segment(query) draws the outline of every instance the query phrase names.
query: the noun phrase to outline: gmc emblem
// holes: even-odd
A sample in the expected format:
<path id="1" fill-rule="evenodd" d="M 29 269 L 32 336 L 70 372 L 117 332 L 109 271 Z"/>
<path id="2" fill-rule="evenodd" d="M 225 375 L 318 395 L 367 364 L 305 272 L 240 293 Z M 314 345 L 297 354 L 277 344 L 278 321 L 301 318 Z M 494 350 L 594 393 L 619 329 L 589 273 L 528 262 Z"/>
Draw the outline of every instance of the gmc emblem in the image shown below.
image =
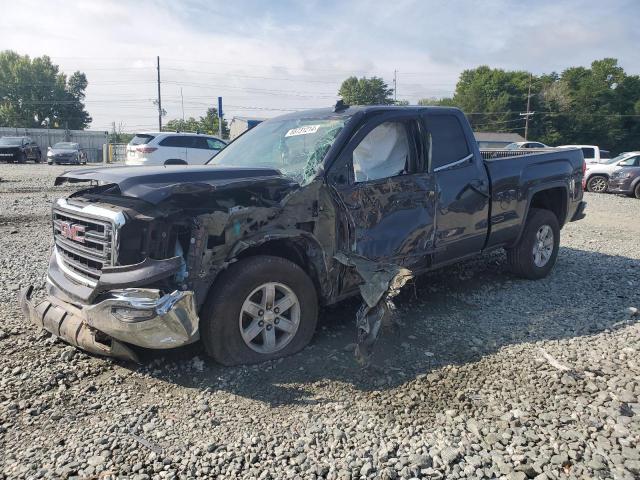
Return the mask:
<path id="1" fill-rule="evenodd" d="M 62 235 L 67 238 L 81 243 L 85 243 L 85 235 L 84 237 L 85 230 L 85 226 L 80 224 L 73 224 L 69 222 L 61 222 L 60 225 Z"/>

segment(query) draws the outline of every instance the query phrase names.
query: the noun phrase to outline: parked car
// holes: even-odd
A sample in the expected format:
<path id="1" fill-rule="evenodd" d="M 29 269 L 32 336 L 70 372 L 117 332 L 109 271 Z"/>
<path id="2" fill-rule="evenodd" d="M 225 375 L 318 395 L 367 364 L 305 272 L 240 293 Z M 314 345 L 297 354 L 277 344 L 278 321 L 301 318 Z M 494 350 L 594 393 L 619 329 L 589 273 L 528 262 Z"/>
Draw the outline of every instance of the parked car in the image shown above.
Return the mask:
<path id="1" fill-rule="evenodd" d="M 623 193 L 634 197 L 640 200 L 640 152 L 635 152 L 636 156 L 628 157 L 620 162 L 618 167 L 610 176 L 608 186 L 608 191 L 612 193 Z"/>
<path id="2" fill-rule="evenodd" d="M 581 150 L 559 150 L 484 161 L 465 115 L 456 108 L 372 106 L 350 107 L 338 104 L 335 108 L 296 112 L 265 121 L 232 142 L 206 165 L 96 168 L 67 171 L 54 182 L 92 182 L 90 186 L 54 203 L 52 215 L 54 246 L 48 272 L 48 298 L 35 305 L 29 287 L 20 292 L 20 303 L 27 318 L 70 343 L 95 353 L 135 359 L 131 344 L 147 348 L 170 348 L 202 340 L 207 352 L 224 365 L 253 363 L 289 355 L 303 348 L 313 338 L 319 306 L 332 304 L 360 292 L 365 303 L 358 314 L 358 348 L 373 344 L 399 275 L 408 271 L 416 275 L 493 249 L 506 249 L 509 268 L 523 278 L 540 279 L 552 272 L 559 251 L 560 229 L 567 223 L 585 217 L 582 184 L 585 167 Z"/>
<path id="3" fill-rule="evenodd" d="M 611 158 L 610 153 L 608 150 L 601 149 L 597 146 L 593 145 L 563 145 L 556 148 L 578 148 L 582 150 L 585 161 L 587 164 L 596 163 L 604 163 Z"/>
<path id="4" fill-rule="evenodd" d="M 523 142 L 515 142 L 511 143 L 504 147 L 507 150 L 532 149 L 543 149 L 552 148 L 540 142 L 525 141 Z"/>
<path id="5" fill-rule="evenodd" d="M 74 164 L 78 165 L 87 163 L 87 157 L 85 152 L 83 151 L 78 143 L 70 142 L 59 142 L 48 148 L 47 155 L 47 162 L 49 165 L 56 164 Z"/>
<path id="6" fill-rule="evenodd" d="M 609 187 L 609 180 L 614 172 L 633 167 L 638 165 L 640 161 L 640 150 L 633 152 L 625 152 L 603 163 L 597 164 L 588 164 L 585 176 L 585 189 L 591 192 L 598 193 L 603 193 L 607 191 Z"/>
<path id="7" fill-rule="evenodd" d="M 163 132 L 159 133 L 153 132 L 137 133 L 127 146 L 125 165 L 150 165 L 205 164 L 215 155 L 226 146 L 226 142 L 214 136 L 192 133 Z"/>
<path id="8" fill-rule="evenodd" d="M 0 138 L 0 161 L 19 163 L 26 163 L 28 159 L 38 163 L 41 161 L 41 151 L 39 147 L 30 137 L 23 136 L 7 137 L 9 136 Z"/>

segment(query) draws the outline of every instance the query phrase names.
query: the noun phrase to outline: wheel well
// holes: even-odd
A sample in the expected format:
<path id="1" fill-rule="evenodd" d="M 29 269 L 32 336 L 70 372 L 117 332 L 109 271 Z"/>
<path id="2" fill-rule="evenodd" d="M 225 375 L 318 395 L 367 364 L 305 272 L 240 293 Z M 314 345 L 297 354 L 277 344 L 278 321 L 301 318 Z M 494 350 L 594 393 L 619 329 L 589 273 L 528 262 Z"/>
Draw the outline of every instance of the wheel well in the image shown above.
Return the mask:
<path id="1" fill-rule="evenodd" d="M 609 177 L 610 176 L 606 173 L 593 173 L 589 175 L 588 176 L 586 179 L 587 182 L 592 178 L 596 176 L 600 176 L 608 179 Z"/>
<path id="2" fill-rule="evenodd" d="M 164 162 L 164 165 L 187 165 L 187 162 L 181 159 L 169 159 Z"/>
<path id="3" fill-rule="evenodd" d="M 321 286 L 320 277 L 320 273 L 311 260 L 310 260 L 304 245 L 304 241 L 293 239 L 280 239 L 270 241 L 254 247 L 249 248 L 238 254 L 237 258 L 242 259 L 257 255 L 267 255 L 279 257 L 286 259 L 296 264 L 305 271 L 312 281 L 320 299 L 324 296 Z"/>
<path id="4" fill-rule="evenodd" d="M 562 187 L 553 188 L 544 190 L 535 193 L 530 202 L 530 208 L 536 208 L 549 210 L 555 214 L 561 227 L 566 219 L 567 211 L 567 196 L 566 189 Z"/>

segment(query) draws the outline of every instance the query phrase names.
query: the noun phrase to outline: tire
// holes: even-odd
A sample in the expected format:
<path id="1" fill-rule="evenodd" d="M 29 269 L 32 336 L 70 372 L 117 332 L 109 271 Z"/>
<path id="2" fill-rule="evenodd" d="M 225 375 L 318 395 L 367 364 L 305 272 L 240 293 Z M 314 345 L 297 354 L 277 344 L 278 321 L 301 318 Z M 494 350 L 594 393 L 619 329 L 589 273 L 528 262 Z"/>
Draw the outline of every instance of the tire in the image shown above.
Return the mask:
<path id="1" fill-rule="evenodd" d="M 640 199 L 640 182 L 638 182 L 635 187 L 634 191 L 634 195 L 636 199 Z"/>
<path id="2" fill-rule="evenodd" d="M 607 177 L 600 175 L 592 175 L 587 182 L 587 191 L 595 193 L 605 193 L 608 188 L 608 181 Z"/>
<path id="3" fill-rule="evenodd" d="M 170 165 L 187 165 L 187 162 L 181 159 L 169 159 L 164 162 L 164 164 L 165 166 Z"/>
<path id="4" fill-rule="evenodd" d="M 530 208 L 521 238 L 516 246 L 507 250 L 507 259 L 512 272 L 520 277 L 530 279 L 540 279 L 546 277 L 551 271 L 555 265 L 559 249 L 560 237 L 560 230 L 558 220 L 553 212 L 544 209 Z M 537 258 L 534 252 L 534 248 L 540 240 L 545 247 L 543 253 Z M 550 242 L 547 234 L 550 230 L 553 237 Z"/>
<path id="5" fill-rule="evenodd" d="M 218 362 L 224 365 L 252 364 L 290 355 L 299 351 L 309 343 L 315 331 L 318 311 L 318 300 L 314 284 L 307 274 L 296 264 L 283 258 L 263 255 L 246 258 L 233 264 L 221 274 L 210 290 L 209 295 L 200 315 L 200 333 L 206 352 Z M 282 312 L 284 317 L 275 316 L 276 307 L 272 311 L 268 308 L 276 304 L 285 297 L 277 296 L 282 293 L 283 287 L 295 295 L 287 297 L 297 299 L 297 307 L 293 306 Z M 275 301 L 269 306 L 260 289 L 266 284 L 275 284 Z M 271 351 L 256 351 L 260 349 L 267 350 L 266 335 L 272 332 L 273 343 L 279 349 Z M 243 312 L 243 307 L 249 300 L 253 300 L 255 317 Z M 253 332 L 260 331 L 254 337 L 253 341 L 246 342 L 240 328 L 245 328 L 245 335 L 250 337 L 252 333 L 250 327 L 254 327 Z M 280 330 L 285 323 L 289 328 L 294 324 L 297 317 L 297 328 L 290 333 Z M 257 310 L 261 304 L 266 310 Z M 260 319 L 264 319 L 260 327 Z"/>

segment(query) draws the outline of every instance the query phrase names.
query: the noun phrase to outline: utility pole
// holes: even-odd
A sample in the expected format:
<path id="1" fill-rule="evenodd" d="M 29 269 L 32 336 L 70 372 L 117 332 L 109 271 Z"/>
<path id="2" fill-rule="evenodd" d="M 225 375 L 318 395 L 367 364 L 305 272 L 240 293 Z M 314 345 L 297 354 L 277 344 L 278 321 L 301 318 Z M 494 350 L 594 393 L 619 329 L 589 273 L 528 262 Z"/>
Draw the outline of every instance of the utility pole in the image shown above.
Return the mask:
<path id="1" fill-rule="evenodd" d="M 527 102 L 527 106 L 526 110 L 528 110 L 524 113 L 520 113 L 520 116 L 524 116 L 525 118 L 525 131 L 524 136 L 525 142 L 528 138 L 528 136 L 529 118 L 536 112 L 531 112 L 530 109 L 531 90 L 532 78 L 532 74 L 530 74 L 529 85 L 528 89 Z"/>
<path id="2" fill-rule="evenodd" d="M 185 118 L 184 113 L 184 107 L 183 92 L 182 87 L 180 88 L 181 98 L 182 116 L 182 120 L 184 125 Z"/>
<path id="3" fill-rule="evenodd" d="M 397 101 L 397 70 L 394 70 L 394 76 L 393 80 L 394 88 L 394 103 L 398 102 Z"/>
<path id="4" fill-rule="evenodd" d="M 223 118 L 222 101 L 222 97 L 218 97 L 218 134 L 220 139 L 222 139 L 222 126 Z"/>
<path id="5" fill-rule="evenodd" d="M 162 131 L 162 115 L 161 96 L 161 92 L 160 69 L 160 60 L 158 55 L 157 57 L 157 78 L 158 108 L 158 119 L 159 131 Z"/>

